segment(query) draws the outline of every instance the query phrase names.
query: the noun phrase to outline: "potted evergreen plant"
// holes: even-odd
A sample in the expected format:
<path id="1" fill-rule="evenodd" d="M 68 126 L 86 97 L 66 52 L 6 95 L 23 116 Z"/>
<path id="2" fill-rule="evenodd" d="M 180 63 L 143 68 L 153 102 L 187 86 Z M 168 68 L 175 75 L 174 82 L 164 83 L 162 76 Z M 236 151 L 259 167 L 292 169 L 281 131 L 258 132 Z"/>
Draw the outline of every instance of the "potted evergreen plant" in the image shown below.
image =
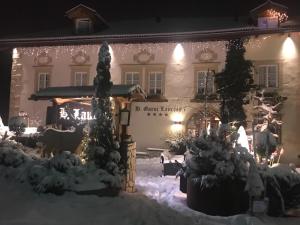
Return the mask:
<path id="1" fill-rule="evenodd" d="M 201 136 L 190 140 L 188 144 L 188 151 L 186 157 L 187 194 L 187 203 L 190 208 L 211 215 L 227 216 L 246 212 L 249 207 L 249 198 L 247 190 L 252 189 L 251 185 L 256 185 L 255 188 L 259 190 L 257 194 L 261 194 L 263 187 L 261 180 L 257 182 L 248 181 L 254 177 L 248 175 L 251 170 L 251 166 L 255 166 L 252 155 L 244 148 L 240 146 L 236 143 L 237 137 L 236 133 L 226 137 L 226 132 L 221 131 L 217 132 L 212 132 L 209 135 L 205 133 Z M 255 179 L 259 178 L 259 174 Z"/>

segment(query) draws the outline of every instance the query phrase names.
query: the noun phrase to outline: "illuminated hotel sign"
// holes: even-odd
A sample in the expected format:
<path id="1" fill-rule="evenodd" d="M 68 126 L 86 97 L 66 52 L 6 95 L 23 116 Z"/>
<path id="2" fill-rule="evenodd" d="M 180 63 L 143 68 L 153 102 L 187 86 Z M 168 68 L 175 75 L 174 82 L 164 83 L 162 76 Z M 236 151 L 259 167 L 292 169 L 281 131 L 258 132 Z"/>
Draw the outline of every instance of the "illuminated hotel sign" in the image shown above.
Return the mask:
<path id="1" fill-rule="evenodd" d="M 88 111 L 83 111 L 82 109 L 74 108 L 73 110 L 72 108 L 74 118 L 77 120 L 81 120 L 83 121 L 90 120 L 94 119 L 95 117 L 94 118 L 92 117 L 92 113 Z M 68 116 L 67 112 L 66 112 L 65 108 L 61 107 L 59 110 L 59 118 L 62 119 L 69 119 Z"/>
<path id="2" fill-rule="evenodd" d="M 151 112 L 183 112 L 185 111 L 185 107 L 179 106 L 175 106 L 171 107 L 165 106 L 154 107 L 144 106 L 145 107 L 136 106 L 135 109 L 135 111 L 140 112 L 138 111 Z"/>

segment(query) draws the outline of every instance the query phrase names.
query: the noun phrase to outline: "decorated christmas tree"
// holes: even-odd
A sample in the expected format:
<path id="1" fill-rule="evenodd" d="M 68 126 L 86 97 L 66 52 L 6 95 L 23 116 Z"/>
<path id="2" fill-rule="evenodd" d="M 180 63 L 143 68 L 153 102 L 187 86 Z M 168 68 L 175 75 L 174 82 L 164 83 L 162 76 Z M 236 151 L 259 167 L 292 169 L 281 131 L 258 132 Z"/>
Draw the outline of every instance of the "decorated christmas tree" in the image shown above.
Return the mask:
<path id="1" fill-rule="evenodd" d="M 89 141 L 87 155 L 88 161 L 93 161 L 97 167 L 106 171 L 110 174 L 114 176 L 120 176 L 118 164 L 120 160 L 120 155 L 118 151 L 119 145 L 113 138 L 113 122 L 110 98 L 111 94 L 111 89 L 112 85 L 110 71 L 110 67 L 111 57 L 109 52 L 109 48 L 108 43 L 104 42 L 101 47 L 98 55 L 99 59 L 97 66 L 97 74 L 94 80 L 95 93 L 92 102 L 94 121 L 91 123 L 90 128 Z"/>
<path id="2" fill-rule="evenodd" d="M 248 92 L 252 86 L 253 81 L 251 72 L 252 68 L 252 63 L 244 58 L 245 49 L 244 44 L 242 39 L 237 39 L 229 41 L 228 45 L 228 49 L 226 58 L 225 69 L 221 72 L 216 75 L 216 82 L 218 89 L 217 91 L 221 98 L 221 121 L 224 125 L 230 122 L 237 121 L 244 125 L 245 125 L 246 115 L 244 111 L 243 106 L 247 101 L 245 100 Z"/>

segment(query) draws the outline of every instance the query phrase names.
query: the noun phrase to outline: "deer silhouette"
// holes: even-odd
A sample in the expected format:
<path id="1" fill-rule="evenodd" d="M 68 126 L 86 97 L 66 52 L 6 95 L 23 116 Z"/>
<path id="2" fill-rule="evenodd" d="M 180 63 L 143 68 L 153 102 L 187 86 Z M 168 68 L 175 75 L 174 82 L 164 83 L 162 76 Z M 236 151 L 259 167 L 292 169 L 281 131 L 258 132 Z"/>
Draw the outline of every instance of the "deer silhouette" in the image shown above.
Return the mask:
<path id="1" fill-rule="evenodd" d="M 69 151 L 72 153 L 77 153 L 76 151 L 82 140 L 84 133 L 84 128 L 85 124 L 76 125 L 74 130 L 58 130 L 53 128 L 49 128 L 45 130 L 39 138 L 39 142 L 43 143 L 42 150 L 42 157 L 46 157 L 44 156 L 50 157 L 52 152 L 53 155 L 60 153 L 64 151 Z"/>

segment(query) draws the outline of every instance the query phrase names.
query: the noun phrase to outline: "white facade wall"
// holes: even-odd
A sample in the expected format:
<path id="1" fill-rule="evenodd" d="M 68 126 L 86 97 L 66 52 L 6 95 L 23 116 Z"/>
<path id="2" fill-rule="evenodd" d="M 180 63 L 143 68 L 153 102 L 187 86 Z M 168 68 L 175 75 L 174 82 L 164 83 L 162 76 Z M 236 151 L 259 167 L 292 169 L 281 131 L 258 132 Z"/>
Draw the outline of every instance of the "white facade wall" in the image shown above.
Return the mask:
<path id="1" fill-rule="evenodd" d="M 282 136 L 283 145 L 285 152 L 282 157 L 282 161 L 296 163 L 296 165 L 300 165 L 300 111 L 300 33 L 290 33 L 290 40 L 287 40 L 287 34 L 280 34 L 268 35 L 257 38 L 252 38 L 251 41 L 256 40 L 258 44 L 257 49 L 250 46 L 247 47 L 246 57 L 256 62 L 262 61 L 267 63 L 267 61 L 274 62 L 279 64 L 279 91 L 282 95 L 287 97 L 282 110 L 283 117 Z"/>
<path id="2" fill-rule="evenodd" d="M 205 61 L 199 61 L 198 55 L 206 48 L 215 53 L 215 57 L 208 61 L 216 64 L 218 73 L 224 68 L 226 52 L 225 42 L 187 42 L 181 43 L 183 54 L 180 59 L 176 59 L 174 51 L 178 43 L 119 44 L 111 44 L 112 54 L 111 73 L 114 84 L 120 84 L 122 80 L 122 65 L 137 65 L 136 55 L 145 50 L 154 57 L 146 64 L 155 65 L 165 65 L 164 95 L 169 101 L 164 103 L 154 102 L 136 102 L 132 104 L 131 123 L 129 129 L 134 138 L 137 142 L 138 151 L 141 151 L 148 147 L 165 147 L 165 140 L 168 136 L 172 125 L 171 112 L 166 113 L 169 115 L 160 116 L 159 113 L 166 114 L 160 111 L 156 116 L 149 115 L 147 110 L 143 111 L 144 107 L 160 108 L 162 106 L 171 108 L 175 108 L 182 105 L 186 109 L 182 113 L 184 117 L 183 125 L 190 115 L 203 107 L 200 103 L 192 103 L 190 100 L 195 96 L 195 67 L 209 63 Z M 300 153 L 298 146 L 300 146 L 300 129 L 297 128 L 300 124 L 298 115 L 300 112 L 300 67 L 300 59 L 298 55 L 291 57 L 282 54 L 282 47 L 288 35 L 273 34 L 275 35 L 260 36 L 255 38 L 251 38 L 246 46 L 246 58 L 253 60 L 255 63 L 270 62 L 280 63 L 280 70 L 279 89 L 282 94 L 288 97 L 283 110 L 283 141 L 286 152 L 283 157 L 286 161 L 300 164 L 298 156 Z M 46 51 L 53 61 L 48 65 L 52 66 L 51 86 L 71 86 L 71 71 L 70 66 L 74 64 L 72 57 L 80 51 L 86 52 L 90 59 L 85 63 L 90 65 L 90 72 L 89 83 L 92 84 L 93 78 L 96 73 L 97 57 L 99 46 L 95 45 L 87 45 L 85 46 L 51 47 L 29 48 L 18 49 L 20 56 L 20 61 L 23 66 L 23 84 L 20 105 L 20 109 L 27 112 L 32 120 L 44 123 L 45 119 L 46 105 L 50 105 L 50 102 L 42 101 L 37 102 L 28 100 L 29 96 L 34 93 L 34 83 L 36 66 L 35 59 L 41 52 Z M 300 49 L 300 33 L 292 33 L 291 38 L 294 40 L 295 48 Z M 136 110 L 138 106 L 140 110 Z"/>

